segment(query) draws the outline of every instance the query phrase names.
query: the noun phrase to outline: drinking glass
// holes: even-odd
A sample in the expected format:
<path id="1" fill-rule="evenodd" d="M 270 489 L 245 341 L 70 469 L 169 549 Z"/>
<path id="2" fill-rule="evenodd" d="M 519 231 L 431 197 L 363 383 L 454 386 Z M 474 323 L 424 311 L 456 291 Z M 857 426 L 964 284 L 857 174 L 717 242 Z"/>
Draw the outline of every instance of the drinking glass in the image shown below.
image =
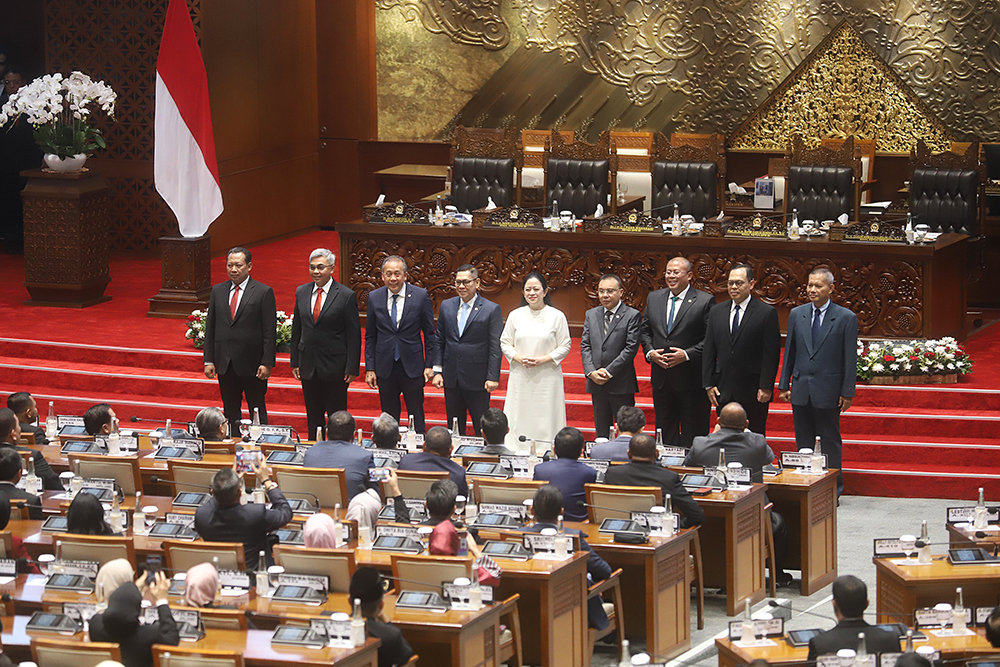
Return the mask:
<path id="1" fill-rule="evenodd" d="M 915 240 L 919 243 L 925 243 L 927 235 L 930 231 L 929 225 L 925 224 L 918 224 L 914 226 L 914 236 Z"/>
<path id="2" fill-rule="evenodd" d="M 37 562 L 43 574 L 47 577 L 51 576 L 53 569 L 53 565 L 55 558 L 55 556 L 51 554 L 42 554 L 37 558 Z"/>
<path id="3" fill-rule="evenodd" d="M 239 426 L 240 434 L 244 440 L 249 437 L 250 428 L 252 424 L 251 420 L 247 419 L 241 419 Z"/>
<path id="4" fill-rule="evenodd" d="M 899 540 L 900 548 L 905 555 L 907 560 L 909 560 L 912 554 L 915 553 L 916 547 L 915 543 L 917 538 L 914 535 L 908 534 L 900 537 Z"/>
<path id="5" fill-rule="evenodd" d="M 145 530 L 147 535 L 156 522 L 156 515 L 158 510 L 157 506 L 149 505 L 143 507 Z"/>
<path id="6" fill-rule="evenodd" d="M 69 493 L 74 476 L 74 472 L 67 471 L 60 474 L 59 478 L 65 492 Z"/>
<path id="7" fill-rule="evenodd" d="M 802 222 L 802 229 L 808 241 L 815 227 L 815 221 L 811 220 L 806 220 Z"/>

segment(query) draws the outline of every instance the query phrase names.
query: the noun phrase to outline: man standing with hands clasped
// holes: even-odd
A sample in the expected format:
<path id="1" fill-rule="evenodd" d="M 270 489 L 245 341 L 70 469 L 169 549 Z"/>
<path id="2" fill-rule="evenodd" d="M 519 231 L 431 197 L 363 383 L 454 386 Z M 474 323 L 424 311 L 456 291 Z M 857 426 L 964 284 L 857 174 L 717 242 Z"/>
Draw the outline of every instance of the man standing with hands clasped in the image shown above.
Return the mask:
<path id="1" fill-rule="evenodd" d="M 433 386 L 444 389 L 445 403 L 449 426 L 457 417 L 459 434 L 466 435 L 466 413 L 471 417 L 475 436 L 481 436 L 480 420 L 489 407 L 490 393 L 499 387 L 501 361 L 500 336 L 504 328 L 500 307 L 477 294 L 480 282 L 477 268 L 465 263 L 457 268 L 454 285 L 457 296 L 447 299 L 441 304 L 437 326 L 438 347 L 433 367 Z"/>
<path id="2" fill-rule="evenodd" d="M 356 293 L 333 279 L 335 255 L 327 248 L 318 248 L 309 255 L 309 270 L 313 281 L 297 287 L 290 344 L 290 364 L 293 376 L 301 381 L 310 436 L 315 436 L 317 428 L 325 426 L 328 415 L 347 410 L 348 386 L 360 373 L 361 336 Z"/>
<path id="3" fill-rule="evenodd" d="M 857 316 L 851 311 L 832 302 L 830 298 L 834 288 L 834 276 L 828 268 L 820 267 L 810 271 L 806 291 L 811 303 L 796 307 L 789 314 L 784 358 L 779 386 L 780 399 L 792 402 L 795 436 L 798 449 L 814 447 L 816 435 L 821 439 L 822 452 L 826 455 L 829 468 L 842 469 L 842 444 L 839 415 L 850 408 L 855 392 L 857 369 L 857 343 L 858 325 Z M 843 477 L 841 472 L 838 476 L 838 495 L 843 491 Z"/>
<path id="4" fill-rule="evenodd" d="M 227 269 L 230 280 L 214 286 L 211 292 L 207 317 L 204 348 L 205 376 L 210 379 L 218 378 L 225 415 L 230 424 L 230 433 L 237 433 L 242 413 L 242 402 L 245 395 L 249 413 L 259 407 L 261 423 L 267 424 L 265 400 L 268 379 L 275 364 L 276 332 L 276 312 L 275 297 L 272 288 L 251 278 L 252 256 L 249 250 L 234 246 L 227 255 Z"/>

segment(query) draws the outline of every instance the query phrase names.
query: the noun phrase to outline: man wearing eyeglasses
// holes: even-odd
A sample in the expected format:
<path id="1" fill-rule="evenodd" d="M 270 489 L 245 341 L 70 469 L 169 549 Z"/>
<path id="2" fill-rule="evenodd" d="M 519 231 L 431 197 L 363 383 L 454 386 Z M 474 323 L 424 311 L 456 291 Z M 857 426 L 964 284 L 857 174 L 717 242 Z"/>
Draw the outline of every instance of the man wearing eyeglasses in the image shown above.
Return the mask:
<path id="1" fill-rule="evenodd" d="M 433 386 L 444 389 L 447 416 L 449 425 L 457 418 L 459 435 L 465 435 L 467 413 L 471 418 L 475 435 L 481 436 L 480 420 L 489 407 L 490 393 L 499 387 L 501 351 L 499 341 L 504 326 L 499 306 L 477 294 L 481 284 L 477 268 L 466 263 L 458 268 L 454 284 L 457 296 L 444 301 L 441 305 L 437 325 L 439 344 L 433 367 Z"/>
<path id="2" fill-rule="evenodd" d="M 316 435 L 317 429 L 325 425 L 329 416 L 337 412 L 347 410 L 348 386 L 360 373 L 361 335 L 356 292 L 332 279 L 336 256 L 327 248 L 318 248 L 309 255 L 309 270 L 312 282 L 300 285 L 296 291 L 290 346 L 290 364 L 293 376 L 301 381 L 310 439 Z"/>

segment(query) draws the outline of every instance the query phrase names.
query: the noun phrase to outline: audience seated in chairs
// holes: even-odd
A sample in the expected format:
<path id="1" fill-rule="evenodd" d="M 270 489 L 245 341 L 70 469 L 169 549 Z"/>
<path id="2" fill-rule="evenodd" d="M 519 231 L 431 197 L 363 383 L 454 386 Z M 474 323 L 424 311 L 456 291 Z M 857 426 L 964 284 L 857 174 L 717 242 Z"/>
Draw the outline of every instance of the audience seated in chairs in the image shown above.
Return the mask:
<path id="1" fill-rule="evenodd" d="M 227 421 L 223 413 L 219 408 L 213 407 L 208 407 L 200 411 L 197 415 L 195 421 L 195 425 L 198 431 L 198 435 L 206 442 L 220 442 L 228 440 L 227 429 Z"/>
<path id="2" fill-rule="evenodd" d="M 206 562 L 190 567 L 185 576 L 185 601 L 189 606 L 198 607 L 212 607 L 218 587 L 218 573 L 214 565 Z"/>
<path id="3" fill-rule="evenodd" d="M 445 546 L 439 541 L 437 548 L 438 555 L 457 555 L 459 546 L 457 528 L 464 528 L 464 524 L 455 515 L 456 501 L 458 494 L 456 485 L 449 479 L 443 479 L 434 482 L 430 487 L 425 498 L 428 516 L 420 525 L 437 527 L 447 521 L 451 528 L 445 526 L 439 534 L 447 537 L 447 542 L 451 547 Z M 409 511 L 400 497 L 400 501 L 396 503 L 396 522 L 409 523 L 410 519 Z M 473 528 L 466 537 L 469 552 L 477 558 L 481 553 L 475 537 L 476 532 Z M 454 538 L 450 535 L 454 532 Z"/>
<path id="4" fill-rule="evenodd" d="M 832 654 L 843 648 L 857 649 L 860 633 L 865 635 L 866 648 L 869 654 L 900 651 L 900 644 L 898 635 L 871 625 L 862 618 L 869 603 L 866 584 L 854 575 L 845 575 L 837 578 L 832 585 L 833 603 L 834 612 L 838 622 L 836 627 L 809 639 L 808 664 L 814 664 L 818 656 Z"/>
<path id="5" fill-rule="evenodd" d="M 427 431 L 424 438 L 423 451 L 405 455 L 400 459 L 398 469 L 404 471 L 439 472 L 447 472 L 452 482 L 457 486 L 459 495 L 468 496 L 468 491 L 465 468 L 451 460 L 452 442 L 450 430 L 440 426 L 435 426 Z"/>
<path id="6" fill-rule="evenodd" d="M 329 416 L 327 427 L 327 436 L 328 440 L 317 442 L 306 451 L 303 465 L 307 468 L 342 468 L 346 477 L 347 494 L 352 498 L 367 488 L 377 489 L 377 484 L 369 479 L 368 470 L 374 467 L 374 458 L 371 451 L 357 446 L 354 440 L 356 424 L 354 417 L 346 411 L 338 411 Z"/>
<path id="7" fill-rule="evenodd" d="M 534 480 L 550 482 L 559 488 L 567 505 L 564 512 L 565 518 L 572 521 L 584 521 L 588 518 L 586 509 L 581 503 L 585 501 L 585 484 L 597 482 L 597 471 L 578 460 L 582 453 L 585 442 L 583 434 L 575 427 L 565 427 L 556 434 L 553 450 L 557 458 L 537 465 L 534 472 Z"/>
<path id="8" fill-rule="evenodd" d="M 118 420 L 114 411 L 108 403 L 100 403 L 92 406 L 86 411 L 83 417 L 85 427 L 87 434 L 92 436 L 108 434 L 118 429 Z"/>
<path id="9" fill-rule="evenodd" d="M 95 596 L 100 603 L 106 601 L 114 591 L 122 585 L 133 581 L 136 576 L 135 570 L 130 562 L 124 558 L 119 558 L 108 561 L 99 568 L 95 582 Z"/>
<path id="10" fill-rule="evenodd" d="M 396 419 L 387 413 L 383 412 L 373 421 L 372 430 L 372 440 L 376 448 L 381 449 L 396 449 L 400 440 L 399 425 Z"/>
<path id="11" fill-rule="evenodd" d="M 16 414 L 22 432 L 32 434 L 36 445 L 50 444 L 44 429 L 34 425 L 39 415 L 36 401 L 29 392 L 14 392 L 7 398 L 7 406 Z"/>
<path id="12" fill-rule="evenodd" d="M 614 440 L 595 444 L 591 451 L 590 458 L 595 459 L 605 459 L 620 462 L 627 462 L 629 443 L 634 436 L 642 432 L 645 425 L 645 416 L 642 410 L 633 406 L 626 405 L 619 408 L 616 417 L 616 422 L 618 426 L 619 434 Z"/>
<path id="13" fill-rule="evenodd" d="M 28 447 L 18 446 L 21 434 L 18 418 L 10 408 L 1 408 L 0 413 L 0 448 L 5 447 L 12 448 L 19 452 L 31 452 L 36 474 L 42 481 L 44 490 L 62 490 L 62 485 L 57 474 L 51 468 L 40 451 Z"/>
<path id="14" fill-rule="evenodd" d="M 19 535 L 11 534 L 13 554 L 6 557 L 12 557 L 18 560 L 18 571 L 21 573 L 40 573 L 39 568 L 35 564 L 23 544 L 23 540 Z M 9 524 L 11 516 L 11 504 L 4 498 L 0 498 L 0 531 L 6 531 Z"/>
<path id="15" fill-rule="evenodd" d="M 389 622 L 383 614 L 383 598 L 385 590 L 381 576 L 374 567 L 359 567 L 352 578 L 349 589 L 349 597 L 353 600 L 359 600 L 362 614 L 366 620 L 367 635 L 380 639 L 381 644 L 378 650 L 378 667 L 391 667 L 404 664 L 412 657 L 413 651 L 400 630 Z"/>
<path id="16" fill-rule="evenodd" d="M 154 667 L 151 648 L 155 644 L 178 645 L 180 639 L 178 629 L 168 605 L 167 593 L 170 582 L 162 572 L 157 572 L 152 586 L 146 587 L 143 577 L 142 590 L 133 582 L 124 583 L 109 595 L 107 610 L 92 617 L 90 621 L 89 634 L 92 641 L 118 643 L 121 649 L 122 661 L 125 667 Z M 155 598 L 159 619 L 156 623 L 144 625 L 140 623 L 142 598 L 147 591 Z"/>
<path id="17" fill-rule="evenodd" d="M 28 507 L 29 519 L 42 521 L 43 517 L 41 498 L 15 486 L 21 477 L 23 461 L 21 456 L 13 447 L 0 447 L 0 497 L 8 501 L 8 508 L 10 500 L 24 500 Z"/>
<path id="18" fill-rule="evenodd" d="M 81 492 L 71 502 L 67 512 L 67 533 L 82 535 L 98 535 L 109 536 L 115 534 L 105 519 L 104 509 L 100 500 L 92 494 Z"/>
<path id="19" fill-rule="evenodd" d="M 506 436 L 509 431 L 509 425 L 507 417 L 503 411 L 492 406 L 483 415 L 480 420 L 481 431 L 485 442 L 485 446 L 480 453 L 486 455 L 503 455 L 514 456 L 515 452 L 507 448 L 504 444 Z"/>
<path id="20" fill-rule="evenodd" d="M 372 527 L 376 525 L 382 506 L 381 497 L 377 491 L 372 489 L 366 489 L 363 493 L 359 493 L 351 499 L 347 509 L 346 520 L 358 521 L 359 527 L 365 525 Z M 400 491 L 395 470 L 388 468 L 388 478 L 384 483 L 385 494 L 387 499 L 392 499 L 397 516 L 408 516 L 405 503 Z"/>

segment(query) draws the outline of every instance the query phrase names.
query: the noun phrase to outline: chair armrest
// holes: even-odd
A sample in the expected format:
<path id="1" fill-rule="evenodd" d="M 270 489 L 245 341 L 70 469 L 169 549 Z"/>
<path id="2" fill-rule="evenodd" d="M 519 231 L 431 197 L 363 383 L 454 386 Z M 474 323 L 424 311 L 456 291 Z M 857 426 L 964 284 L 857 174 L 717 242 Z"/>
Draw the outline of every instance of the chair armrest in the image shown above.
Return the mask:
<path id="1" fill-rule="evenodd" d="M 605 580 L 592 585 L 588 590 L 588 599 L 598 596 L 615 587 L 619 586 L 619 581 L 622 570 L 619 568 L 612 572 L 612 574 Z"/>

